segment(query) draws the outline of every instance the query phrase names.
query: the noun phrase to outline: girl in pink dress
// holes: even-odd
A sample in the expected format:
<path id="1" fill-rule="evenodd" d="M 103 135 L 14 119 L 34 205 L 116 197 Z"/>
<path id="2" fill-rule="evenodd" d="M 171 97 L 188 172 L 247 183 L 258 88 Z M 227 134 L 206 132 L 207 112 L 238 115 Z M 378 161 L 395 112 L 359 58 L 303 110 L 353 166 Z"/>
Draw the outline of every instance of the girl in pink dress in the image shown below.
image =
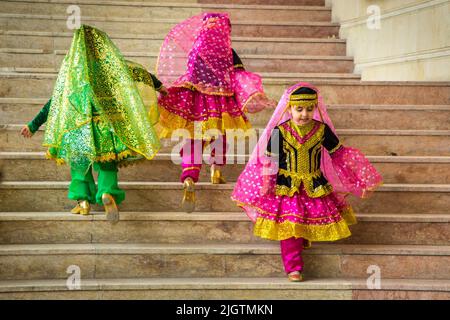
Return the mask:
<path id="1" fill-rule="evenodd" d="M 247 214 L 254 223 L 254 234 L 262 238 L 280 241 L 283 264 L 290 281 L 301 281 L 303 265 L 302 250 L 310 246 L 311 241 L 334 241 L 351 236 L 348 226 L 357 222 L 351 206 L 345 201 L 345 196 L 351 193 L 363 199 L 382 182 L 382 177 L 359 150 L 343 146 L 339 140 L 320 96 L 318 89 L 307 83 L 299 83 L 286 90 L 244 170 L 239 177 L 231 197 Z"/>
<path id="2" fill-rule="evenodd" d="M 184 129 L 187 136 L 184 141 L 184 146 L 181 151 L 183 172 L 180 179 L 184 186 L 183 208 L 188 212 L 192 212 L 195 207 L 194 183 L 198 181 L 200 171 L 202 164 L 202 155 L 205 145 L 211 143 L 212 154 L 209 163 L 211 167 L 211 182 L 215 184 L 226 183 L 219 169 L 227 162 L 225 156 L 227 147 L 226 131 L 236 129 L 246 130 L 251 127 L 245 113 L 258 111 L 272 104 L 264 94 L 261 77 L 245 70 L 238 56 L 231 47 L 231 24 L 227 14 L 213 13 L 203 13 L 186 20 L 175 26 L 166 37 L 161 48 L 157 68 L 158 76 L 169 89 L 167 96 L 161 96 L 159 100 L 160 112 L 159 132 L 161 138 L 170 138 L 175 130 Z"/>

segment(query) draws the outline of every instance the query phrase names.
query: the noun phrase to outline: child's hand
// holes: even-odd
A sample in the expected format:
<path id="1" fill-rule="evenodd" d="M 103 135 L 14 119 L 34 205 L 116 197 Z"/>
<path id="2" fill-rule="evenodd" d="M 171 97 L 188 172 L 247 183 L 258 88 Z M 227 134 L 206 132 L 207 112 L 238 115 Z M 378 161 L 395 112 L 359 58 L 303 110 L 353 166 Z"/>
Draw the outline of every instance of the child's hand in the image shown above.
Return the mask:
<path id="1" fill-rule="evenodd" d="M 278 104 L 277 101 L 270 99 L 268 99 L 266 104 L 266 108 L 276 108 Z"/>
<path id="2" fill-rule="evenodd" d="M 246 108 L 246 112 L 252 113 L 256 113 L 261 111 L 265 109 L 274 108 L 277 106 L 277 102 L 271 99 L 264 95 L 255 95 L 251 100 L 247 102 Z"/>
<path id="3" fill-rule="evenodd" d="M 20 132 L 23 137 L 27 138 L 31 138 L 33 135 L 33 133 L 32 133 L 27 125 L 25 125 L 21 130 Z"/>
<path id="4" fill-rule="evenodd" d="M 259 99 L 259 103 L 264 106 L 264 108 L 268 109 L 272 109 L 276 108 L 278 103 L 274 100 L 269 98 L 266 96 L 260 96 Z"/>
<path id="5" fill-rule="evenodd" d="M 168 91 L 166 87 L 163 86 L 159 91 L 161 95 L 166 96 L 168 95 Z"/>

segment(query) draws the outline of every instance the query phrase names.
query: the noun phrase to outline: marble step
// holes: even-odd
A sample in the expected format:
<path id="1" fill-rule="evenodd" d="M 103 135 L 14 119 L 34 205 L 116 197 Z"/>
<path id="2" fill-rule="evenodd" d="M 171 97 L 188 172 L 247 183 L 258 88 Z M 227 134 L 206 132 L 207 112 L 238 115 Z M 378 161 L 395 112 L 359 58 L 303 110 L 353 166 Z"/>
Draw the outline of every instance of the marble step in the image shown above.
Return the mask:
<path id="1" fill-rule="evenodd" d="M 333 105 L 327 105 L 327 110 L 336 128 L 367 129 L 392 130 L 396 129 L 405 130 L 446 130 L 450 129 L 450 105 L 446 106 L 434 105 L 382 105 L 368 104 L 370 105 L 356 104 L 352 105 L 346 104 L 337 104 Z M 271 117 L 272 111 L 267 109 L 255 114 L 249 114 L 249 118 L 256 126 L 260 124 L 264 126 Z M 45 104 L 47 100 L 41 100 Z M 43 103 L 38 106 L 43 106 Z"/>
<path id="2" fill-rule="evenodd" d="M 310 279 L 301 283 L 290 283 L 284 278 L 190 278 L 183 279 L 177 278 L 93 279 L 82 279 L 80 290 L 69 290 L 65 280 L 46 279 L 34 280 L 13 280 L 0 282 L 0 299 L 73 299 L 96 300 L 119 299 L 156 299 L 171 300 L 175 299 L 186 300 L 234 299 L 247 300 L 373 300 L 406 300 L 450 300 L 450 282 L 446 280 L 398 279 L 382 279 L 380 289 L 369 288 L 367 284 L 367 276 L 361 279 L 344 279 L 338 278 Z"/>
<path id="3" fill-rule="evenodd" d="M 154 244 L 133 243 L 113 244 L 68 244 L 0 245 L 0 264 L 3 270 L 0 276 L 0 280 L 67 279 L 67 267 L 74 265 L 80 267 L 82 276 L 89 279 L 120 278 L 154 278 L 167 277 L 187 278 L 210 277 L 285 277 L 280 257 L 279 243 L 263 244 Z M 394 278 L 447 280 L 450 272 L 450 246 L 394 245 L 363 245 L 317 244 L 303 253 L 305 264 L 304 275 L 308 278 L 361 278 L 367 275 L 367 269 L 376 264 L 384 278 Z"/>
<path id="4" fill-rule="evenodd" d="M 435 184 L 450 182 L 450 157 L 413 157 L 391 156 L 368 156 L 368 158 L 381 174 L 385 183 L 406 183 Z M 3 181 L 70 181 L 70 171 L 69 166 L 58 166 L 52 161 L 45 159 L 45 152 L 0 152 L 0 167 Z M 178 162 L 180 158 L 178 154 L 158 153 L 152 161 L 146 161 L 137 165 L 121 169 L 119 175 L 121 181 L 150 181 L 157 182 L 178 181 L 181 173 L 181 168 Z M 248 156 L 239 155 L 234 162 L 224 166 L 223 173 L 229 183 L 236 180 L 244 168 Z M 200 181 L 209 181 L 210 170 L 208 165 L 204 163 L 200 176 Z M 203 155 L 207 160 L 207 154 Z"/>
<path id="5" fill-rule="evenodd" d="M 205 300 L 240 299 L 265 300 L 269 299 L 280 300 L 351 300 L 354 296 L 351 281 L 344 279 L 315 279 L 295 285 L 282 278 L 146 278 L 137 278 L 133 279 L 84 279 L 79 290 L 69 290 L 66 284 L 66 280 L 24 280 L 0 281 L 0 299 L 4 300 L 57 299 L 81 299 L 85 300 L 132 299 L 171 300 L 175 299 L 182 300 Z M 441 282 L 438 286 L 437 281 L 421 281 L 423 290 L 414 296 L 445 297 L 449 295 Z M 429 290 L 437 285 L 439 290 Z M 360 288 L 365 289 L 361 281 Z"/>
<path id="6" fill-rule="evenodd" d="M 78 6 L 82 17 L 86 15 L 98 17 L 119 18 L 142 18 L 177 19 L 181 21 L 195 15 L 205 12 L 227 12 L 230 16 L 232 22 L 236 21 L 255 20 L 262 21 L 266 20 L 283 22 L 292 21 L 331 21 L 331 8 L 323 6 L 263 5 L 245 5 L 224 3 L 220 4 L 167 3 L 164 2 L 138 3 L 118 1 L 108 1 L 103 3 L 96 1 L 54 1 L 50 2 L 46 1 L 36 1 L 31 2 L 15 1 L 2 1 L 2 5 L 0 9 L 0 14 L 23 14 L 46 15 L 55 15 L 68 16 L 67 9 L 69 5 L 74 5 Z"/>
<path id="7" fill-rule="evenodd" d="M 319 88 L 326 104 L 370 104 L 395 105 L 399 104 L 404 105 L 450 105 L 450 82 L 371 82 L 348 79 L 330 80 L 325 79 L 321 80 L 316 79 L 311 82 Z M 51 73 L 9 72 L 0 72 L 0 97 L 5 98 L 38 98 L 47 99 L 51 96 L 56 78 L 56 74 Z M 275 99 L 279 99 L 287 87 L 301 81 L 310 81 L 309 76 L 301 79 L 289 78 L 267 78 L 263 79 L 264 88 L 269 96 Z"/>
<path id="8" fill-rule="evenodd" d="M 361 76 L 353 73 L 320 73 L 312 72 L 314 73 L 291 72 L 256 72 L 264 79 L 266 79 L 277 82 L 285 82 L 290 80 L 303 79 L 310 81 L 345 81 L 343 82 L 352 81 L 361 81 Z M 51 68 L 31 68 L 9 67 L 2 67 L 0 70 L 0 76 L 11 78 L 17 77 L 21 75 L 28 76 L 32 75 L 37 76 L 35 75 L 51 77 L 57 74 L 57 69 Z M 148 70 L 156 75 L 156 71 L 149 69 Z"/>
<path id="9" fill-rule="evenodd" d="M 375 130 L 341 129 L 337 131 L 341 141 L 346 145 L 355 147 L 359 149 L 367 155 L 388 156 L 450 156 L 450 130 Z M 46 150 L 42 145 L 44 133 L 44 126 L 30 139 L 25 139 L 20 134 L 20 130 L 24 125 L 0 125 L 0 151 L 5 152 L 32 151 L 37 152 Z M 235 147 L 229 147 L 229 156 L 234 149 L 234 155 L 248 153 L 254 148 L 256 140 L 256 135 L 262 132 L 262 128 L 255 128 L 257 131 L 247 131 L 254 137 L 253 142 L 247 138 L 242 138 L 235 143 Z M 162 139 L 160 153 L 178 153 L 182 146 L 182 137 L 174 136 L 172 141 L 168 139 Z"/>
<path id="10" fill-rule="evenodd" d="M 60 244 L 111 243 L 163 243 L 182 244 L 186 243 L 199 244 L 237 244 L 274 243 L 266 240 L 253 236 L 253 224 L 243 212 L 198 212 L 189 214 L 173 212 L 121 212 L 121 222 L 113 226 L 107 221 L 103 212 L 98 211 L 88 216 L 73 215 L 68 212 L 0 212 L 0 244 L 45 244 L 56 243 Z M 358 223 L 350 227 L 353 236 L 336 242 L 342 244 L 403 245 L 450 245 L 449 237 L 450 219 L 450 214 L 414 214 L 380 213 L 369 214 L 357 213 Z"/>
<path id="11" fill-rule="evenodd" d="M 265 20 L 233 20 L 232 35 L 236 36 L 279 37 L 328 38 L 334 37 L 337 38 L 339 33 L 339 24 L 330 22 L 286 21 Z M 113 18 L 105 17 L 82 16 L 82 23 L 96 27 L 107 33 L 125 33 L 161 35 L 167 34 L 173 26 L 180 22 L 180 19 L 140 18 L 112 17 Z M 68 32 L 67 20 L 68 15 L 55 15 L 47 14 L 43 15 L 33 14 L 12 14 L 4 13 L 0 15 L 0 29 L 6 30 Z"/>
<path id="12" fill-rule="evenodd" d="M 367 289 L 366 279 L 313 279 L 295 285 L 280 278 L 201 278 L 181 279 L 171 278 L 149 279 L 140 278 L 136 279 L 85 279 L 82 284 L 80 290 L 69 290 L 65 280 L 46 280 L 0 281 L 0 299 L 27 299 L 74 299 L 95 300 L 118 299 L 158 299 L 169 300 L 178 299 L 187 300 L 191 299 L 200 300 L 219 299 L 288 300 L 320 300 L 385 299 L 389 297 L 399 299 L 404 299 L 408 297 L 412 299 L 448 299 L 448 283 L 435 280 L 388 279 L 384 281 L 383 290 L 374 290 Z"/>
<path id="13" fill-rule="evenodd" d="M 340 56 L 321 56 L 281 55 L 254 55 L 242 54 L 241 57 L 244 64 L 247 69 L 255 72 L 286 72 L 323 73 L 352 73 L 354 66 L 352 57 Z M 66 50 L 58 50 L 54 53 L 44 53 L 37 49 L 3 49 L 0 53 L 0 67 L 5 68 L 17 67 L 18 68 L 54 68 L 54 72 L 57 72 L 67 52 Z M 150 70 L 153 70 L 158 58 L 158 52 L 149 53 L 127 52 L 123 52 L 124 56 L 129 60 L 134 61 L 143 65 Z"/>
<path id="14" fill-rule="evenodd" d="M 378 213 L 382 212 L 435 214 L 436 213 L 447 213 L 450 202 L 450 184 L 386 184 L 379 187 L 372 197 L 363 200 L 350 197 L 349 201 L 357 213 Z M 0 207 L 2 211 L 32 212 L 65 211 L 71 209 L 74 205 L 74 201 L 67 199 L 68 182 L 52 181 L 26 182 L 16 181 L 0 182 Z M 181 183 L 177 182 L 122 182 L 118 184 L 126 191 L 126 199 L 119 208 L 124 211 L 148 211 L 155 212 L 166 211 L 183 212 L 180 204 L 183 192 Z M 200 212 L 210 211 L 227 212 L 236 210 L 236 204 L 229 199 L 235 184 L 231 183 L 220 185 L 213 185 L 209 183 L 196 183 L 196 210 Z"/>
<path id="15" fill-rule="evenodd" d="M 409 130 L 450 130 L 450 105 L 345 105 L 328 105 L 327 110 L 334 124 L 337 128 L 350 129 L 377 129 L 392 130 L 396 129 Z M 48 99 L 5 98 L 0 98 L 0 124 L 19 124 L 29 122 L 41 109 Z M 271 117 L 273 110 L 267 109 L 261 112 L 252 114 L 247 114 L 252 125 L 256 127 L 263 127 Z"/>
<path id="16" fill-rule="evenodd" d="M 342 39 L 306 38 L 285 38 L 241 37 L 233 37 L 232 42 L 233 48 L 240 54 L 266 54 L 305 55 L 346 56 L 346 41 Z M 70 48 L 73 32 L 17 31 L 0 31 L 0 40 L 4 48 L 23 49 L 36 49 L 43 50 L 43 53 L 49 53 L 58 50 L 66 50 Z M 129 34 L 113 33 L 109 36 L 122 52 L 128 51 L 137 52 L 159 52 L 160 46 L 164 39 L 164 36 L 141 34 L 143 35 Z"/>

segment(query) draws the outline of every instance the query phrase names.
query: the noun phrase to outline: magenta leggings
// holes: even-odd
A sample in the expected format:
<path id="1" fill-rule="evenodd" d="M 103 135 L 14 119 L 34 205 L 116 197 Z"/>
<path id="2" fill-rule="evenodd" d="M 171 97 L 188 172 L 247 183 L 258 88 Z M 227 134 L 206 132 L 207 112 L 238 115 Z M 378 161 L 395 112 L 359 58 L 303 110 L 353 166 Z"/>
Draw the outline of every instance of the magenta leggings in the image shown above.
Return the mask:
<path id="1" fill-rule="evenodd" d="M 203 154 L 203 149 L 205 145 L 205 141 L 199 140 L 187 139 L 183 147 L 180 152 L 182 159 L 182 167 L 183 171 L 180 179 L 182 184 L 187 177 L 191 177 L 196 183 L 199 178 L 199 174 L 202 166 Z M 223 166 L 226 162 L 226 157 L 227 145 L 225 136 L 219 136 L 221 137 L 211 143 L 211 156 L 209 162 L 210 165 L 214 164 L 219 166 Z"/>
<path id="2" fill-rule="evenodd" d="M 303 245 L 303 238 L 295 238 L 293 237 L 288 239 L 280 241 L 281 253 L 282 259 L 286 273 L 289 273 L 295 271 L 302 271 L 304 265 L 302 257 Z"/>

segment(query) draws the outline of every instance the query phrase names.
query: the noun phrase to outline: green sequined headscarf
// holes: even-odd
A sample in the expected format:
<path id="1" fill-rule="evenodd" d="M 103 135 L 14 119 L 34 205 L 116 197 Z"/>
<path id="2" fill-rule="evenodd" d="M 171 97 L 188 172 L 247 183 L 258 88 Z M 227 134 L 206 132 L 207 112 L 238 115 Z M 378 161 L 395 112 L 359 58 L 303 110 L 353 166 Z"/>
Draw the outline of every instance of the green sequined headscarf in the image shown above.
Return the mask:
<path id="1" fill-rule="evenodd" d="M 96 146 L 98 137 L 94 135 L 94 128 L 96 121 L 102 121 L 109 124 L 113 133 L 130 151 L 139 156 L 151 159 L 159 149 L 160 145 L 157 135 L 152 126 L 156 119 L 149 120 L 149 112 L 153 111 L 147 109 L 135 83 L 133 71 L 127 64 L 119 50 L 105 33 L 93 27 L 82 25 L 80 29 L 76 30 L 73 39 L 70 50 L 64 59 L 59 72 L 53 94 L 46 127 L 44 142 L 44 146 L 49 147 L 49 153 L 53 158 L 75 165 L 86 166 L 98 160 L 99 155 Z M 156 105 L 156 95 L 152 95 L 150 103 L 153 109 Z"/>

